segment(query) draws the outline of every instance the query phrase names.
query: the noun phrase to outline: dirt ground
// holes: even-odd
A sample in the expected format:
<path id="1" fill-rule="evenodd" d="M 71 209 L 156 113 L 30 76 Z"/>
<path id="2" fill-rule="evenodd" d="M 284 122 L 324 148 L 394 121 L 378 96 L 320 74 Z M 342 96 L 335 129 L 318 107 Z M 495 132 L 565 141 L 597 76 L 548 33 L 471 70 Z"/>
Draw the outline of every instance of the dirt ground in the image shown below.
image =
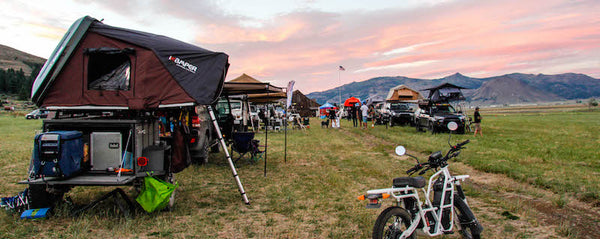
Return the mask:
<path id="1" fill-rule="evenodd" d="M 553 192 L 523 182 L 519 182 L 504 175 L 482 172 L 460 162 L 453 162 L 449 168 L 454 175 L 466 174 L 471 176 L 463 185 L 478 192 L 476 196 L 467 196 L 469 204 L 484 227 L 482 238 L 503 238 L 507 231 L 512 231 L 515 238 L 600 238 L 600 206 L 580 201 L 572 197 L 558 195 Z M 393 146 L 394 142 L 389 142 L 371 135 L 359 135 L 366 138 L 369 146 L 375 146 L 379 144 Z M 416 152 L 407 152 L 420 158 L 427 157 Z M 351 131 L 343 130 L 351 135 Z"/>

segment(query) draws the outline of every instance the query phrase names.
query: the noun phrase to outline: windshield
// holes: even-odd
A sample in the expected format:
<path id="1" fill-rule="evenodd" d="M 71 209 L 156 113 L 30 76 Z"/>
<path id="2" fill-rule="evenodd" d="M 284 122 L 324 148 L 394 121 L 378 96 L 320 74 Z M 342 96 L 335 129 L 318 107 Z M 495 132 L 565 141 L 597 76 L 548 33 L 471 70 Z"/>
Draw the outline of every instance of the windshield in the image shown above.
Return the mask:
<path id="1" fill-rule="evenodd" d="M 438 106 L 433 106 L 432 108 L 432 112 L 435 116 L 436 115 L 452 114 L 456 113 L 455 109 L 450 105 L 440 105 Z"/>

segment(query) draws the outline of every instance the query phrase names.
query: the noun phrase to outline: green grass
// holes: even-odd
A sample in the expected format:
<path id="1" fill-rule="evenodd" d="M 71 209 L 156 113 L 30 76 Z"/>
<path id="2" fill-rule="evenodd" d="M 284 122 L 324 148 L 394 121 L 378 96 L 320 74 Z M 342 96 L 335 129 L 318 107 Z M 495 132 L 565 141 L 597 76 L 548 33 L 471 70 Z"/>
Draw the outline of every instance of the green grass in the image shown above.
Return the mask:
<path id="1" fill-rule="evenodd" d="M 393 177 L 406 176 L 403 172 L 414 164 L 412 160 L 399 158 L 393 155 L 394 145 L 404 145 L 412 154 L 425 155 L 438 150 L 447 150 L 448 135 L 441 134 L 417 133 L 413 127 L 394 127 L 387 130 L 382 126 L 367 130 L 354 129 L 346 119 L 342 121 L 343 130 L 322 129 L 318 119 L 312 118 L 312 128 L 306 131 L 292 130 L 288 135 L 287 163 L 284 159 L 284 133 L 269 133 L 269 152 L 267 158 L 267 177 L 263 175 L 264 160 L 252 165 L 244 160 L 237 164 L 238 173 L 251 201 L 251 206 L 244 205 L 223 154 L 212 154 L 208 165 L 193 165 L 175 176 L 179 184 L 176 206 L 173 211 L 150 214 L 139 213 L 135 220 L 121 217 L 115 205 L 106 203 L 78 217 L 70 217 L 68 205 L 58 208 L 55 216 L 46 220 L 19 220 L 17 215 L 0 212 L 0 238 L 46 237 L 57 238 L 120 237 L 273 238 L 368 238 L 379 210 L 365 209 L 363 203 L 355 198 L 369 189 L 389 187 Z M 562 196 L 553 199 L 557 207 L 568 203 L 562 195 L 573 195 L 581 199 L 597 202 L 600 197 L 599 139 L 600 125 L 598 119 L 600 111 L 541 114 L 484 115 L 484 138 L 467 135 L 453 136 L 453 142 L 470 138 L 471 142 L 458 160 L 483 171 L 504 174 L 523 182 L 551 190 Z M 12 196 L 26 187 L 15 183 L 26 178 L 35 131 L 40 130 L 41 121 L 0 113 L 0 174 L 2 179 L 0 196 Z M 503 211 L 517 212 L 523 210 L 516 206 L 510 207 L 499 202 L 497 215 L 482 213 L 483 220 L 493 224 L 485 227 L 500 226 L 500 234 L 486 237 L 513 237 L 514 233 L 524 235 L 520 228 L 489 217 L 500 217 Z M 67 194 L 76 204 L 88 203 L 112 189 L 99 187 L 78 187 Z M 468 197 L 491 198 L 490 192 L 472 190 L 466 185 Z M 570 236 L 575 232 L 562 228 L 558 229 L 560 234 Z M 264 144 L 264 133 L 256 136 Z M 136 194 L 129 188 L 125 188 L 132 197 Z M 476 213 L 482 210 L 474 208 Z"/>

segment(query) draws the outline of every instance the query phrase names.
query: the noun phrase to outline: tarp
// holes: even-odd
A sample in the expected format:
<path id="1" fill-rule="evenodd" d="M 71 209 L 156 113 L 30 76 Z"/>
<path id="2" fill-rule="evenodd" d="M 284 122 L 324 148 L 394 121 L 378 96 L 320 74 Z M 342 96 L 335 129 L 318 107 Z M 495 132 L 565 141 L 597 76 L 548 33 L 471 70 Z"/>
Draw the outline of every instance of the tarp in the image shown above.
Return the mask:
<path id="1" fill-rule="evenodd" d="M 468 88 L 457 86 L 449 83 L 445 83 L 435 87 L 424 89 L 425 90 L 429 90 L 429 94 L 428 99 L 432 102 L 448 102 L 452 101 L 465 100 L 465 98 L 462 93 L 460 89 L 466 89 Z"/>
<path id="2" fill-rule="evenodd" d="M 387 102 L 417 102 L 418 100 L 423 98 L 421 94 L 417 91 L 410 88 L 404 85 L 400 85 L 395 87 L 391 88 L 386 99 Z"/>
<path id="3" fill-rule="evenodd" d="M 168 105 L 187 103 L 211 104 L 216 101 L 222 88 L 229 64 L 227 54 L 208 50 L 164 36 L 133 30 L 109 26 L 89 16 L 85 16 L 74 23 L 64 36 L 44 66 L 33 84 L 31 97 L 36 104 L 43 107 L 54 106 L 62 107 L 85 106 L 105 106 L 124 107 L 128 109 L 150 109 Z M 116 60 L 121 65 L 114 65 Z"/>

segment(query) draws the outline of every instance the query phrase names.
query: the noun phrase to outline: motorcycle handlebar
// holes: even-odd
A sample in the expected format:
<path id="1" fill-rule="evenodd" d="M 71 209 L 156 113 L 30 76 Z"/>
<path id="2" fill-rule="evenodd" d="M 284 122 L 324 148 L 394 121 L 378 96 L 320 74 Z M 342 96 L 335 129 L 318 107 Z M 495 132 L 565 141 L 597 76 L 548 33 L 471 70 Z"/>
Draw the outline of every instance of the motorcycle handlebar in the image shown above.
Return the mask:
<path id="1" fill-rule="evenodd" d="M 457 144 L 456 147 L 461 147 L 469 143 L 471 141 L 468 139 L 462 142 Z"/>

